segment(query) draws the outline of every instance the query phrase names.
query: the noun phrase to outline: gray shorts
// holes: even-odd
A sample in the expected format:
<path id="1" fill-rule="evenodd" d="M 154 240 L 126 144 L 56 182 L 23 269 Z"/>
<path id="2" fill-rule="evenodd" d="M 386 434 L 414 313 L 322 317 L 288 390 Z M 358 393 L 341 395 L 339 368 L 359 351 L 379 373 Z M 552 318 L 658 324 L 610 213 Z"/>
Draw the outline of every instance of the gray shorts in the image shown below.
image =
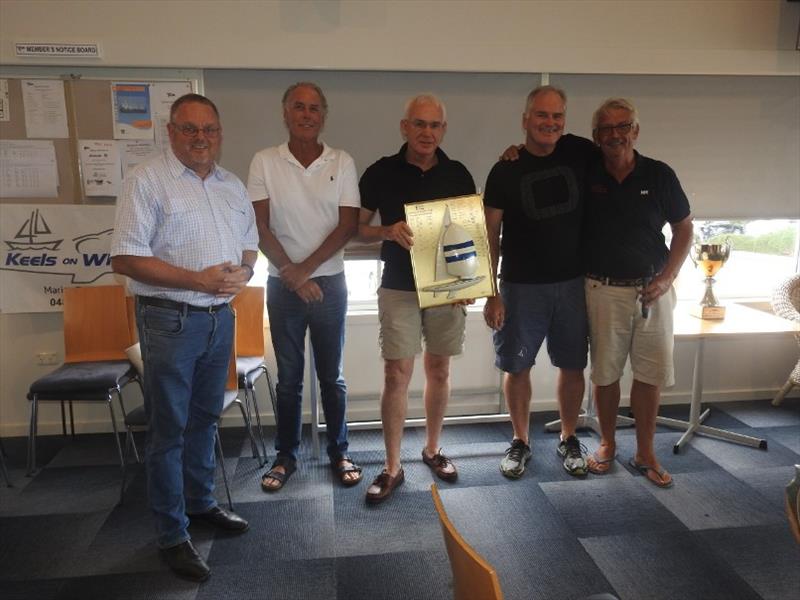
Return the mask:
<path id="1" fill-rule="evenodd" d="M 560 369 L 581 370 L 587 365 L 588 343 L 588 331 L 584 287 L 584 277 L 556 283 L 536 284 L 500 283 L 500 291 L 505 309 L 505 320 L 502 328 L 494 333 L 494 343 L 496 355 L 495 365 L 504 372 L 517 373 L 534 365 L 536 356 L 544 340 L 547 339 L 547 348 L 552 364 Z"/>
<path id="2" fill-rule="evenodd" d="M 379 341 L 383 358 L 389 360 L 412 358 L 421 352 L 423 337 L 426 353 L 442 356 L 453 356 L 462 354 L 464 345 L 466 308 L 460 305 L 449 305 L 420 309 L 416 292 L 381 288 L 377 291 L 380 326 Z"/>

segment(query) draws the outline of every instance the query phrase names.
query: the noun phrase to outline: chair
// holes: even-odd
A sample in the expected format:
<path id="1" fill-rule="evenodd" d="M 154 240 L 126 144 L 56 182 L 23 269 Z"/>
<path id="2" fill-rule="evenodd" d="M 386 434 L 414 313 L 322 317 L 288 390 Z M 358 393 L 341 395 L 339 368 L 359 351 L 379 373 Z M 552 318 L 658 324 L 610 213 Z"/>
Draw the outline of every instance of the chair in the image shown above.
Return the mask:
<path id="1" fill-rule="evenodd" d="M 27 397 L 32 402 L 28 441 L 27 472 L 29 476 L 36 470 L 36 442 L 39 402 L 57 402 L 61 403 L 62 431 L 66 435 L 65 401 L 69 403 L 71 434 L 75 434 L 72 403 L 77 401 L 104 402 L 108 405 L 121 465 L 125 465 L 112 399 L 116 394 L 124 417 L 125 413 L 121 389 L 134 380 L 141 385 L 136 371 L 126 357 L 125 351 L 132 343 L 126 308 L 125 292 L 121 286 L 97 286 L 78 288 L 64 288 L 64 331 L 65 357 L 63 366 L 31 383 Z"/>
<path id="2" fill-rule="evenodd" d="M 792 532 L 798 544 L 800 544 L 800 465 L 795 465 L 795 472 L 793 480 L 788 483 L 785 490 L 785 504 L 786 512 Z"/>
<path id="3" fill-rule="evenodd" d="M 244 391 L 248 417 L 250 413 L 250 398 L 254 410 L 263 457 L 262 464 L 267 463 L 267 452 L 255 389 L 255 383 L 262 375 L 266 375 L 268 389 L 274 414 L 277 419 L 275 390 L 271 375 L 265 363 L 264 350 L 264 316 L 265 294 L 264 288 L 248 286 L 235 297 L 232 304 L 237 313 L 236 342 L 236 359 L 239 389 Z M 251 422 L 246 421 L 254 458 L 259 458 L 259 452 L 252 431 Z"/>
<path id="4" fill-rule="evenodd" d="M 434 504 L 438 514 L 451 566 L 453 577 L 454 600 L 502 600 L 503 596 L 497 575 L 492 566 L 476 552 L 462 537 L 449 519 L 442 503 L 436 484 L 430 485 Z"/>
<path id="5" fill-rule="evenodd" d="M 800 322 L 800 273 L 786 279 L 775 291 L 772 300 L 773 311 L 778 316 L 793 321 Z M 771 403 L 775 406 L 779 406 L 786 395 L 796 386 L 800 386 L 800 357 L 789 377 Z M 800 346 L 800 333 L 796 333 L 795 336 Z"/>
<path id="6" fill-rule="evenodd" d="M 125 420 L 126 433 L 122 480 L 119 505 L 123 504 L 125 488 L 127 480 L 128 459 L 130 451 L 133 450 L 135 462 L 140 462 L 133 434 L 137 432 L 146 432 L 148 428 L 148 422 L 144 404 L 127 413 Z M 238 398 L 238 381 L 235 363 L 235 334 L 229 363 L 228 374 L 223 400 L 222 414 L 235 403 L 239 405 L 244 418 L 244 408 Z M 223 477 L 229 508 L 234 511 L 221 442 L 218 428 L 215 434 L 215 446 L 217 457 Z"/>

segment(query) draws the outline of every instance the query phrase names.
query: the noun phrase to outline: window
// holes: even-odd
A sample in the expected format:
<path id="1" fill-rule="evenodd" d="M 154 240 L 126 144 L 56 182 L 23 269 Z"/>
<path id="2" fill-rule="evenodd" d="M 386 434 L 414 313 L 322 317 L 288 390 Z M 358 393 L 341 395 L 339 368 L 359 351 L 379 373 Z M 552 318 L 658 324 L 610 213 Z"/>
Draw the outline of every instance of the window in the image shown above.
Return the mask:
<path id="1" fill-rule="evenodd" d="M 364 309 L 375 308 L 377 300 L 376 291 L 380 284 L 382 263 L 379 259 L 373 258 L 369 259 L 350 259 L 345 261 L 345 272 L 348 289 L 348 302 L 350 309 Z M 254 274 L 248 285 L 255 286 L 265 286 L 268 274 L 268 262 L 263 253 L 259 252 L 258 259 L 255 265 Z"/>
<path id="2" fill-rule="evenodd" d="M 724 244 L 727 240 L 731 245 L 730 257 L 715 277 L 714 291 L 717 298 L 769 298 L 780 281 L 798 271 L 798 247 L 800 224 L 797 220 L 774 219 L 766 220 L 734 220 L 714 219 L 694 221 L 695 242 L 710 244 Z M 679 300 L 700 301 L 705 291 L 704 276 L 695 265 L 689 256 L 683 266 L 675 284 Z M 664 231 L 668 245 L 671 238 L 671 231 L 668 224 Z"/>
<path id="3" fill-rule="evenodd" d="M 376 291 L 380 285 L 382 262 L 378 259 L 351 259 L 345 261 L 345 272 L 348 289 L 348 304 L 350 309 L 369 308 L 374 308 L 377 302 Z"/>
<path id="4" fill-rule="evenodd" d="M 730 242 L 732 249 L 729 259 L 715 277 L 714 292 L 718 299 L 729 298 L 769 298 L 780 281 L 798 271 L 800 238 L 800 221 L 783 219 L 753 220 L 698 219 L 694 221 L 695 242 L 717 244 Z M 367 310 L 376 308 L 376 291 L 380 285 L 382 264 L 379 258 L 352 258 L 345 261 L 349 306 L 351 310 Z M 703 296 L 705 289 L 704 276 L 688 257 L 675 283 L 679 300 L 699 301 Z M 260 252 L 254 275 L 249 285 L 265 285 L 267 274 L 267 259 Z M 669 246 L 671 238 L 671 231 L 668 224 L 663 230 Z M 479 299 L 474 308 L 480 308 L 484 301 Z"/>

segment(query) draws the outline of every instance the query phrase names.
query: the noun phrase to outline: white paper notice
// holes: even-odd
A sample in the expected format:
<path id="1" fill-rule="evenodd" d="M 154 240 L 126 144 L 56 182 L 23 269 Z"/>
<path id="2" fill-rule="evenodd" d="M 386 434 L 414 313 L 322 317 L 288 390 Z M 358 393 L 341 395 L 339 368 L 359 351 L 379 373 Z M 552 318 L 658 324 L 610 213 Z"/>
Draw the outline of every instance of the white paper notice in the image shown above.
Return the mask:
<path id="1" fill-rule="evenodd" d="M 0 121 L 4 121 L 6 122 L 10 121 L 10 112 L 8 84 L 8 79 L 0 79 Z"/>
<path id="2" fill-rule="evenodd" d="M 158 152 L 163 152 L 168 148 L 170 148 L 170 142 L 167 127 L 169 120 L 169 115 L 159 115 L 154 118 L 155 124 L 155 143 Z"/>
<path id="3" fill-rule="evenodd" d="M 145 140 L 134 140 L 130 141 L 127 140 L 118 142 L 120 149 L 122 164 L 122 174 L 123 178 L 127 177 L 130 170 L 142 162 L 159 153 L 154 142 Z"/>
<path id="4" fill-rule="evenodd" d="M 58 176 L 55 150 L 53 141 L 0 140 L 0 198 L 54 198 L 58 196 Z"/>
<path id="5" fill-rule="evenodd" d="M 150 91 L 153 114 L 154 116 L 169 115 L 171 107 L 175 100 L 184 95 L 192 92 L 191 83 L 187 81 L 182 82 L 155 82 L 151 84 Z"/>
<path id="6" fill-rule="evenodd" d="M 68 138 L 67 116 L 63 80 L 21 80 L 27 138 Z"/>
<path id="7" fill-rule="evenodd" d="M 89 196 L 119 196 L 121 189 L 121 166 L 119 153 L 115 140 L 79 140 L 80 156 L 85 194 Z"/>

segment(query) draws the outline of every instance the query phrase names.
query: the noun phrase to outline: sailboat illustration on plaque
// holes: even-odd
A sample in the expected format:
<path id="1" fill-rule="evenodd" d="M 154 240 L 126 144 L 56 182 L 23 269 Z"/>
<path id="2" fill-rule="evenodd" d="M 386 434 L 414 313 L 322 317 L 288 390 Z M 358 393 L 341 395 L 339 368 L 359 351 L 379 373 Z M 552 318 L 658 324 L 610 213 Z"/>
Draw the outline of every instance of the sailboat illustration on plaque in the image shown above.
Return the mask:
<path id="1" fill-rule="evenodd" d="M 4 241 L 11 250 L 48 250 L 57 251 L 64 239 L 44 241 L 36 238 L 52 233 L 47 223 L 44 218 L 40 213 L 39 209 L 35 209 L 27 220 L 22 225 L 14 237 L 14 241 Z M 15 241 L 17 240 L 28 240 L 26 241 Z"/>
<path id="2" fill-rule="evenodd" d="M 494 292 L 481 196 L 475 195 L 406 204 L 406 219 L 414 234 L 414 244 L 411 249 L 411 257 L 420 306 L 423 308 L 493 295 Z"/>
<path id="3" fill-rule="evenodd" d="M 435 274 L 435 283 L 422 289 L 435 294 L 447 292 L 449 300 L 455 297 L 455 292 L 475 285 L 483 280 L 484 276 L 480 275 L 476 276 L 478 261 L 474 241 L 464 228 L 452 221 L 449 207 L 446 207 L 443 219 L 441 234 L 436 255 Z"/>

